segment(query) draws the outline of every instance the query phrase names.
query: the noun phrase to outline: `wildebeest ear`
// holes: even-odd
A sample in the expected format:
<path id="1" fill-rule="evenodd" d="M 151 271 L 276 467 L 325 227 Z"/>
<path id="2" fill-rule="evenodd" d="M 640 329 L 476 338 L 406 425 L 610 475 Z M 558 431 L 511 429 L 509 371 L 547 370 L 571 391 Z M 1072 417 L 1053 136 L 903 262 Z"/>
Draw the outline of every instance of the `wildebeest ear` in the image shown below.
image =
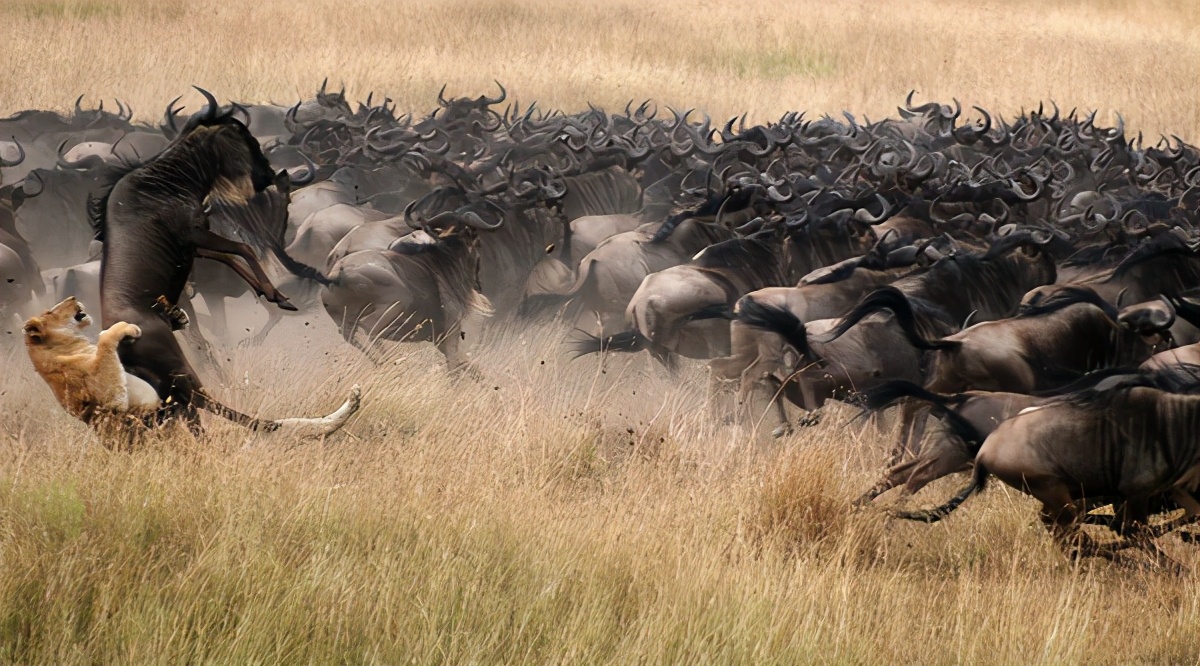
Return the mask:
<path id="1" fill-rule="evenodd" d="M 31 341 L 35 343 L 40 343 L 44 337 L 44 328 L 43 323 L 40 318 L 35 317 L 27 321 L 24 326 L 23 331 L 26 337 Z"/>

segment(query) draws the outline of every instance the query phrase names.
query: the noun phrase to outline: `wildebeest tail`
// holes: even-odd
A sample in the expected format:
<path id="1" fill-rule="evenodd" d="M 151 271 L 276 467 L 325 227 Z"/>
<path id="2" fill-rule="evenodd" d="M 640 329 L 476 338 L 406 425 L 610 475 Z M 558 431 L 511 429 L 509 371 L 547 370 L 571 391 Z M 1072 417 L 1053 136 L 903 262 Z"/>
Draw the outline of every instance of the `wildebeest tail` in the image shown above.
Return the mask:
<path id="1" fill-rule="evenodd" d="M 575 359 L 588 354 L 606 351 L 619 352 L 635 352 L 646 349 L 649 341 L 636 330 L 630 330 L 605 337 L 584 334 L 571 341 L 569 345 Z"/>
<path id="2" fill-rule="evenodd" d="M 918 349 L 927 350 L 952 349 L 959 346 L 958 342 L 941 340 L 931 341 L 924 338 L 917 329 L 916 314 L 907 296 L 896 288 L 891 286 L 884 286 L 867 295 L 848 313 L 841 319 L 835 329 L 823 339 L 827 342 L 835 340 L 870 314 L 883 310 L 890 310 L 909 343 Z"/>
<path id="3" fill-rule="evenodd" d="M 928 403 L 932 406 L 931 413 L 943 421 L 953 434 L 975 449 L 981 444 L 985 436 L 955 410 L 965 401 L 963 396 L 946 396 L 930 391 L 919 385 L 906 380 L 889 380 L 866 392 L 865 408 L 874 411 L 881 410 L 902 399 L 911 398 Z"/>
<path id="4" fill-rule="evenodd" d="M 805 325 L 795 314 L 785 308 L 761 304 L 750 296 L 745 296 L 737 303 L 735 319 L 751 327 L 773 332 L 781 336 L 804 356 L 811 361 L 816 361 L 820 358 L 811 350 Z"/>
<path id="5" fill-rule="evenodd" d="M 898 511 L 892 512 L 892 516 L 903 519 L 929 523 L 938 522 L 956 509 L 972 495 L 985 488 L 988 472 L 982 464 L 976 462 L 974 469 L 971 483 L 945 503 L 935 508 L 918 511 Z"/>
<path id="6" fill-rule="evenodd" d="M 736 318 L 732 308 L 726 303 L 719 303 L 699 309 L 688 314 L 685 318 L 689 321 L 696 321 L 714 319 L 721 319 L 732 320 Z"/>

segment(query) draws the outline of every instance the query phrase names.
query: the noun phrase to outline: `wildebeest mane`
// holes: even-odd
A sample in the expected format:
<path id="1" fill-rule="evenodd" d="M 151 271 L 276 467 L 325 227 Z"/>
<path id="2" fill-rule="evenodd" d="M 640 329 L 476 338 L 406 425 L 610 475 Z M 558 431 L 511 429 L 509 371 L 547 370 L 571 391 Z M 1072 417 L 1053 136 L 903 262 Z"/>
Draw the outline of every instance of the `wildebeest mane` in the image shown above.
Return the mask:
<path id="1" fill-rule="evenodd" d="M 1098 295 L 1095 291 L 1087 287 L 1073 286 L 1066 286 L 1041 303 L 1022 306 L 1019 310 L 1017 316 L 1023 318 L 1039 316 L 1054 313 L 1076 304 L 1091 304 L 1103 311 L 1110 320 L 1116 323 L 1118 316 L 1117 309 Z"/>
<path id="2" fill-rule="evenodd" d="M 1022 278 L 1028 278 L 1029 268 L 1024 262 L 1014 259 L 1011 251 L 1021 244 L 1008 245 L 1008 252 L 997 254 L 989 250 L 987 253 L 957 252 L 936 261 L 927 272 L 912 278 L 920 281 L 920 287 L 908 293 L 916 300 L 926 300 L 945 310 L 959 325 L 971 311 L 979 312 L 988 318 L 1009 316 L 1015 311 L 1024 290 L 1005 289 L 1005 285 L 1022 285 Z M 1050 266 L 1053 260 L 1043 257 Z"/>
<path id="3" fill-rule="evenodd" d="M 702 268 L 725 269 L 735 269 L 739 271 L 753 271 L 778 262 L 777 247 L 778 243 L 761 239 L 741 238 L 733 238 L 709 246 L 698 253 L 692 260 L 692 264 Z"/>
<path id="4" fill-rule="evenodd" d="M 1197 259 L 1196 251 L 1187 244 L 1185 240 L 1174 233 L 1162 234 L 1136 248 L 1125 257 L 1113 270 L 1110 279 L 1117 279 L 1138 265 L 1152 260 L 1167 257 L 1177 257 L 1182 256 L 1193 260 Z"/>
<path id="5" fill-rule="evenodd" d="M 138 168 L 139 164 L 124 161 L 120 164 L 109 167 L 109 176 L 103 186 L 97 190 L 89 193 L 87 201 L 87 216 L 96 241 L 105 242 L 104 231 L 106 220 L 106 211 L 110 195 L 117 182 L 127 174 Z"/>
<path id="6" fill-rule="evenodd" d="M 625 170 L 618 167 L 611 168 L 563 178 L 567 191 L 563 198 L 563 212 L 570 219 L 592 215 L 617 214 L 635 214 L 642 206 L 642 189 L 635 178 Z"/>
<path id="7" fill-rule="evenodd" d="M 301 262 L 286 253 L 285 236 L 287 229 L 290 183 L 287 171 L 280 171 L 276 177 L 274 186 L 258 193 L 243 203 L 232 203 L 216 197 L 209 202 L 208 220 L 211 230 L 221 236 L 248 244 L 262 259 L 268 254 L 274 257 L 292 274 L 324 284 L 329 284 L 328 278 L 317 269 Z"/>
<path id="8" fill-rule="evenodd" d="M 661 243 L 668 239 L 678 226 L 687 219 L 717 217 L 728 202 L 737 205 L 748 204 L 754 193 L 753 188 L 731 188 L 722 194 L 710 197 L 698 204 L 679 211 L 669 216 L 651 238 L 650 243 Z"/>
<path id="9" fill-rule="evenodd" d="M 1192 364 L 1181 364 L 1177 366 L 1113 373 L 1097 377 L 1091 386 L 1063 395 L 1051 402 L 1087 407 L 1101 407 L 1118 398 L 1135 388 L 1148 388 L 1178 395 L 1194 395 L 1200 393 L 1200 366 Z"/>
<path id="10" fill-rule="evenodd" d="M 1086 267 L 1113 268 L 1122 261 L 1129 251 L 1129 247 L 1106 242 L 1087 245 L 1078 249 L 1059 263 L 1064 267 Z"/>

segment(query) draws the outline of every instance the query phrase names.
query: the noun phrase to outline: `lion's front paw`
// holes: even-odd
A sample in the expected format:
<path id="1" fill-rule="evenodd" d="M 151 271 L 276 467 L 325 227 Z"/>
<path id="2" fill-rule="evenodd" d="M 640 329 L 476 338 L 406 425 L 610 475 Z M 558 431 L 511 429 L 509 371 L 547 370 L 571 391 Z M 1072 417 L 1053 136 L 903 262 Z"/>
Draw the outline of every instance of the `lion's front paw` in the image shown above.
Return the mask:
<path id="1" fill-rule="evenodd" d="M 140 338 L 142 334 L 140 326 L 123 322 L 124 326 L 121 330 L 123 338 L 135 340 Z"/>

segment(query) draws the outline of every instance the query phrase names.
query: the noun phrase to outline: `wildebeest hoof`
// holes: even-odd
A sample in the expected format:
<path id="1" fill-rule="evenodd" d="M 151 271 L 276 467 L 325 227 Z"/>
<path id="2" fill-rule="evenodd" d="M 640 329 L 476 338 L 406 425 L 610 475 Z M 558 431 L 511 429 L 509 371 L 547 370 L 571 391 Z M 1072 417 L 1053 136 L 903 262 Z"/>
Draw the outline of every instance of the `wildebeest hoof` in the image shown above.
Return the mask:
<path id="1" fill-rule="evenodd" d="M 792 434 L 794 431 L 790 424 L 783 424 L 774 429 L 771 434 L 776 439 Z"/>
<path id="2" fill-rule="evenodd" d="M 170 303 L 164 296 L 160 295 L 150 308 L 154 311 L 167 322 L 173 331 L 178 331 L 185 330 L 190 324 L 190 320 L 186 312 L 177 306 Z"/>
<path id="3" fill-rule="evenodd" d="M 279 308 L 286 311 L 298 311 L 298 307 L 291 303 L 288 299 L 284 298 L 280 298 L 276 303 Z"/>
<path id="4" fill-rule="evenodd" d="M 819 424 L 823 416 L 821 412 L 817 411 L 812 411 L 798 421 L 798 425 L 802 427 L 811 427 Z"/>

